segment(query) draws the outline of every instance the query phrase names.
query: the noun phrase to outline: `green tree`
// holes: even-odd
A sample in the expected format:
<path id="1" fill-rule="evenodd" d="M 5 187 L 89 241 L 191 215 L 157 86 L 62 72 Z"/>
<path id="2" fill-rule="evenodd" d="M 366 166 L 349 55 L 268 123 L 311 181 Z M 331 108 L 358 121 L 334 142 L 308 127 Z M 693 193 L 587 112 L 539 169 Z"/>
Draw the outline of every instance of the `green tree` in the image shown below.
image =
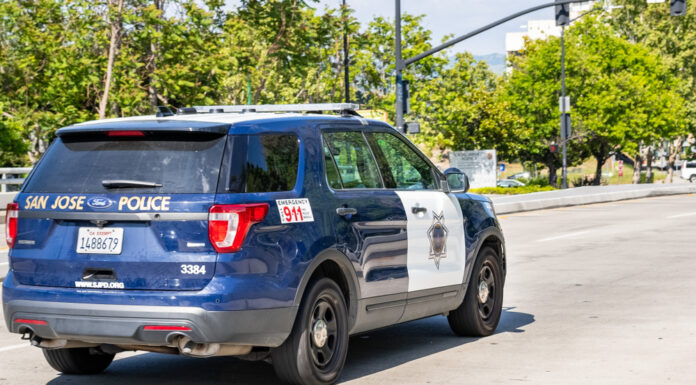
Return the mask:
<path id="1" fill-rule="evenodd" d="M 682 144 L 688 135 L 696 134 L 696 4 L 692 2 L 687 2 L 689 8 L 686 15 L 678 17 L 671 17 L 669 11 L 669 3 L 650 4 L 640 0 L 617 0 L 616 5 L 621 6 L 614 9 L 609 20 L 618 32 L 630 41 L 640 43 L 650 48 L 661 56 L 670 73 L 677 77 L 677 81 L 672 85 L 685 101 L 683 108 L 674 112 L 685 118 L 686 124 L 679 130 L 672 132 L 670 137 L 665 137 L 670 144 L 668 157 L 670 173 L 667 180 L 672 182 L 674 162 L 681 151 Z"/>
<path id="2" fill-rule="evenodd" d="M 678 113 L 683 101 L 674 90 L 675 82 L 660 57 L 652 53 L 647 47 L 629 42 L 618 36 L 610 26 L 591 16 L 572 26 L 567 33 L 567 76 L 568 92 L 573 102 L 572 112 L 575 135 L 569 143 L 571 163 L 581 160 L 588 153 L 598 161 L 594 184 L 600 183 L 603 164 L 612 153 L 620 151 L 635 155 L 639 150 L 639 144 L 667 137 L 683 127 L 684 121 Z M 560 88 L 560 39 L 552 38 L 547 41 L 529 42 L 525 52 L 513 62 L 517 68 L 510 77 L 508 88 L 514 109 L 524 122 L 517 137 L 522 141 L 520 158 L 542 163 L 549 167 L 551 183 L 555 182 L 555 172 L 559 165 L 559 156 L 547 150 L 551 142 L 560 143 L 558 103 Z"/>

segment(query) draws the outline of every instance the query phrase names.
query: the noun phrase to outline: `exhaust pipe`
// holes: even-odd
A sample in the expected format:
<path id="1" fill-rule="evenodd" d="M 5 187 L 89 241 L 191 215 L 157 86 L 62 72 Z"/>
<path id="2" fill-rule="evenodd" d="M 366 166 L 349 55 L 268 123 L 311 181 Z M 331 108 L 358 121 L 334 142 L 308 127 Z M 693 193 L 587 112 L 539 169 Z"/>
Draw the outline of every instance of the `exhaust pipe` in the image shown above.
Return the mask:
<path id="1" fill-rule="evenodd" d="M 193 342 L 190 338 L 185 336 L 178 339 L 177 344 L 180 353 L 187 356 L 205 358 L 203 357 L 224 356 L 232 356 L 245 355 L 251 352 L 253 346 L 247 345 L 219 344 L 220 343 L 204 343 L 202 344 Z"/>
<path id="2" fill-rule="evenodd" d="M 44 339 L 36 335 L 32 335 L 30 342 L 32 346 L 38 347 L 46 349 L 56 349 L 75 348 L 94 347 L 98 346 L 98 344 L 75 341 L 63 339 Z"/>

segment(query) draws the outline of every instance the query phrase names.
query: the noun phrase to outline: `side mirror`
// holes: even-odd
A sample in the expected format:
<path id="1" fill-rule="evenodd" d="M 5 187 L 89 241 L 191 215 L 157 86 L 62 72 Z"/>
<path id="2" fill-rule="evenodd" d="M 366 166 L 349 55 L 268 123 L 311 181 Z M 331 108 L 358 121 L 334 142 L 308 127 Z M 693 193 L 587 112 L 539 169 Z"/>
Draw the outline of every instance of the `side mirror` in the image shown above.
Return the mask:
<path id="1" fill-rule="evenodd" d="M 405 130 L 404 131 L 409 134 L 415 134 L 420 133 L 420 124 L 417 122 L 409 122 L 404 125 Z"/>
<path id="2" fill-rule="evenodd" d="M 470 184 L 467 175 L 463 173 L 463 172 L 456 168 L 448 168 L 444 173 L 451 192 L 460 193 L 465 193 L 469 190 Z"/>

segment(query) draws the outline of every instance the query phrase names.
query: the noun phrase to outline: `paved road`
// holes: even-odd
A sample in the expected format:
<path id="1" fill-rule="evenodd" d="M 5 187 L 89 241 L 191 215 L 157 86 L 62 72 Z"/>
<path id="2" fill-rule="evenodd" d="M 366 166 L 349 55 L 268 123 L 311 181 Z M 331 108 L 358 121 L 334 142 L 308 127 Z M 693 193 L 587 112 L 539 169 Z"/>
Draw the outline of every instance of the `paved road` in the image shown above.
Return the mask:
<path id="1" fill-rule="evenodd" d="M 509 269 L 503 318 L 496 335 L 481 339 L 458 338 L 452 335 L 444 317 L 434 317 L 353 337 L 342 383 L 351 384 L 512 384 L 523 382 L 538 384 L 696 384 L 696 295 L 696 281 L 693 277 L 696 270 L 696 195 L 647 199 L 502 216 L 501 221 L 508 241 Z M 146 353 L 123 355 L 100 377 L 60 376 L 44 362 L 39 350 L 21 344 L 16 336 L 7 334 L 3 324 L 0 328 L 0 384 L 191 384 L 276 384 L 270 365 L 262 362 L 250 363 L 226 357 L 204 360 Z"/>

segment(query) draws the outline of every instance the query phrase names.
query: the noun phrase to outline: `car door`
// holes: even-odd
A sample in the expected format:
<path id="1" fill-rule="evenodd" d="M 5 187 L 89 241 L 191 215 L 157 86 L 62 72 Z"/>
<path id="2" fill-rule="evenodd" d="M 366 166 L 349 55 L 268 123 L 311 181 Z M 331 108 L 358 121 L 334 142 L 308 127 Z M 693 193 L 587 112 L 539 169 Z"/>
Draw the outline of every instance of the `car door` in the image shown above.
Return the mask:
<path id="1" fill-rule="evenodd" d="M 393 188 L 406 212 L 407 220 L 407 238 L 408 302 L 402 321 L 436 313 L 449 306 L 451 301 L 459 292 L 463 279 L 465 268 L 465 251 L 464 218 L 457 198 L 440 188 L 442 176 L 420 152 L 401 135 L 392 131 L 370 132 L 366 135 L 380 166 L 381 173 L 387 187 Z"/>
<path id="2" fill-rule="evenodd" d="M 394 324 L 401 318 L 405 306 L 408 287 L 406 216 L 399 197 L 393 190 L 385 188 L 380 172 L 361 127 L 360 129 L 334 128 L 323 131 L 324 166 L 329 190 L 328 196 L 332 203 L 328 206 L 336 209 L 334 228 L 336 239 L 336 247 L 348 257 L 354 265 L 360 285 L 360 297 L 356 332 Z"/>

